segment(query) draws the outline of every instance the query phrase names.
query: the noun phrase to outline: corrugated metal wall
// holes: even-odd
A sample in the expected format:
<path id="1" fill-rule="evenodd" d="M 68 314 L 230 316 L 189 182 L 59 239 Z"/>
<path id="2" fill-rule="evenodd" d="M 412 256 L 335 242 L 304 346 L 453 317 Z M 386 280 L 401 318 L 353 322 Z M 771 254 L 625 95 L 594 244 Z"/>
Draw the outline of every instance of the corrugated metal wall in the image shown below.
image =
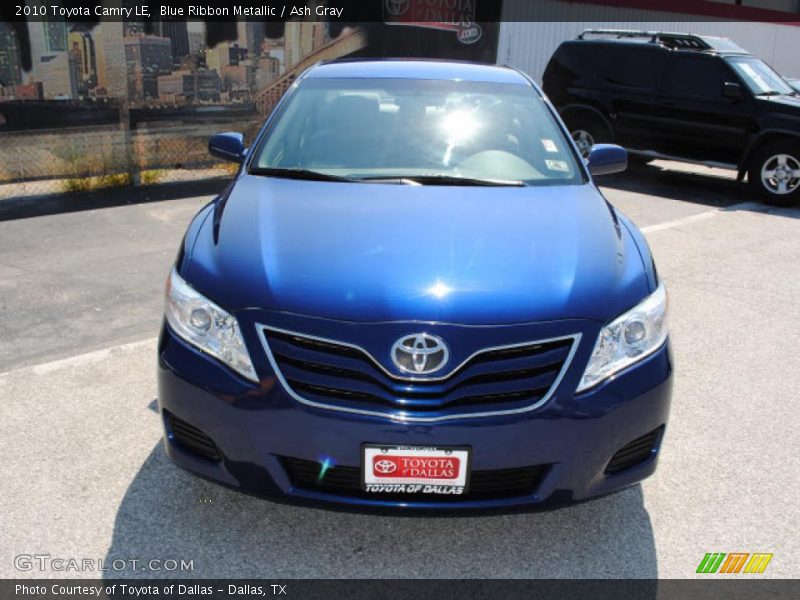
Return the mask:
<path id="1" fill-rule="evenodd" d="M 498 63 L 511 65 L 524 70 L 539 83 L 549 58 L 562 41 L 573 39 L 583 30 L 589 28 L 610 28 L 676 31 L 727 37 L 753 54 L 760 57 L 786 76 L 800 78 L 800 27 L 788 25 L 741 22 L 737 21 L 698 22 L 687 14 L 685 21 L 657 21 L 665 14 L 660 12 L 543 0 L 504 0 L 497 59 Z"/>

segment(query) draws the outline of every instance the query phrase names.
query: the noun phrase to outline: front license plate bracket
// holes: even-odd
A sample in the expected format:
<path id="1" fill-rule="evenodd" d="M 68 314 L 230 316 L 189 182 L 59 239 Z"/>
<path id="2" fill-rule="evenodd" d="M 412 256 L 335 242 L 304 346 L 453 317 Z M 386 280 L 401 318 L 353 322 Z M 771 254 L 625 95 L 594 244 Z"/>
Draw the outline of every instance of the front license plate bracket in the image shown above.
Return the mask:
<path id="1" fill-rule="evenodd" d="M 471 448 L 467 446 L 419 446 L 376 444 L 368 443 L 362 445 L 361 483 L 364 492 L 378 494 L 422 494 L 463 495 L 468 492 L 470 470 Z"/>

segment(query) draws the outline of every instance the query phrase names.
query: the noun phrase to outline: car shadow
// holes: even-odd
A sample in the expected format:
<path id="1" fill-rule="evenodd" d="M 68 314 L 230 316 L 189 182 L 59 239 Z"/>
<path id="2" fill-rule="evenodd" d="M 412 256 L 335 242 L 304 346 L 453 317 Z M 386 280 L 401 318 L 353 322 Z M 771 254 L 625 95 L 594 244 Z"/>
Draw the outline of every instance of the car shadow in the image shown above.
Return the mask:
<path id="1" fill-rule="evenodd" d="M 688 167 L 657 162 L 643 165 L 630 164 L 627 170 L 621 173 L 597 177 L 596 182 L 600 187 L 692 203 L 727 210 L 747 210 L 800 219 L 800 204 L 790 208 L 778 208 L 761 203 L 750 189 L 746 182 L 737 182 L 733 171 L 717 169 L 704 171 L 702 167 Z"/>
<path id="2" fill-rule="evenodd" d="M 230 177 L 213 177 L 208 179 L 160 183 L 149 185 L 113 187 L 83 192 L 47 194 L 43 195 L 0 198 L 0 222 L 4 221 L 60 214 L 81 211 L 93 210 L 198 196 L 218 195 L 230 182 Z"/>
<path id="3" fill-rule="evenodd" d="M 106 577 L 297 578 L 654 578 L 658 575 L 653 529 L 638 485 L 598 499 L 555 510 L 449 518 L 442 516 L 393 516 L 302 507 L 249 496 L 196 477 L 172 465 L 160 444 L 156 445 L 128 487 L 117 512 L 106 564 L 116 561 L 167 559 L 193 561 L 193 570 L 144 572 L 127 567 L 107 572 Z"/>

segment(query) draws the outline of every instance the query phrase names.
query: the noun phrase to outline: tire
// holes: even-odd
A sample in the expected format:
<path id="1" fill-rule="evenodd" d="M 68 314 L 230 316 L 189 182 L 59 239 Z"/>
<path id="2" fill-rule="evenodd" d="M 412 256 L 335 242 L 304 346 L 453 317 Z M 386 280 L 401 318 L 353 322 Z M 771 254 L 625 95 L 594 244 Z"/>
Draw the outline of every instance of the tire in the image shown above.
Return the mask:
<path id="1" fill-rule="evenodd" d="M 567 120 L 566 123 L 571 135 L 584 159 L 587 159 L 592 146 L 596 143 L 610 143 L 612 140 L 612 136 L 606 125 L 598 117 L 585 116 L 581 115 Z"/>
<path id="2" fill-rule="evenodd" d="M 773 142 L 766 144 L 755 152 L 748 166 L 748 183 L 761 201 L 775 206 L 786 207 L 800 202 L 800 142 L 789 140 Z"/>

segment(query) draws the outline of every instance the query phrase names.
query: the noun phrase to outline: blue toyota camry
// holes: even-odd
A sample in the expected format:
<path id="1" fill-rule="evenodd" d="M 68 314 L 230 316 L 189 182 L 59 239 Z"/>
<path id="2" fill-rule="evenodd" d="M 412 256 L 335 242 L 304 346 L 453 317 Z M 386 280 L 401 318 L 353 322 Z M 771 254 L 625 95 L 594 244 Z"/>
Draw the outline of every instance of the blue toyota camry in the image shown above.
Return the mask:
<path id="1" fill-rule="evenodd" d="M 254 494 L 345 505 L 452 510 L 563 503 L 603 494 L 637 482 L 654 472 L 669 412 L 672 372 L 666 317 L 667 299 L 645 239 L 634 225 L 602 197 L 591 176 L 623 170 L 628 159 L 622 147 L 597 144 L 585 164 L 551 105 L 530 78 L 511 68 L 451 62 L 363 60 L 322 63 L 300 75 L 247 149 L 239 133 L 216 134 L 208 143 L 211 154 L 242 165 L 226 191 L 202 209 L 190 224 L 167 282 L 165 319 L 158 347 L 159 397 L 167 453 L 176 464 L 200 475 Z"/>

